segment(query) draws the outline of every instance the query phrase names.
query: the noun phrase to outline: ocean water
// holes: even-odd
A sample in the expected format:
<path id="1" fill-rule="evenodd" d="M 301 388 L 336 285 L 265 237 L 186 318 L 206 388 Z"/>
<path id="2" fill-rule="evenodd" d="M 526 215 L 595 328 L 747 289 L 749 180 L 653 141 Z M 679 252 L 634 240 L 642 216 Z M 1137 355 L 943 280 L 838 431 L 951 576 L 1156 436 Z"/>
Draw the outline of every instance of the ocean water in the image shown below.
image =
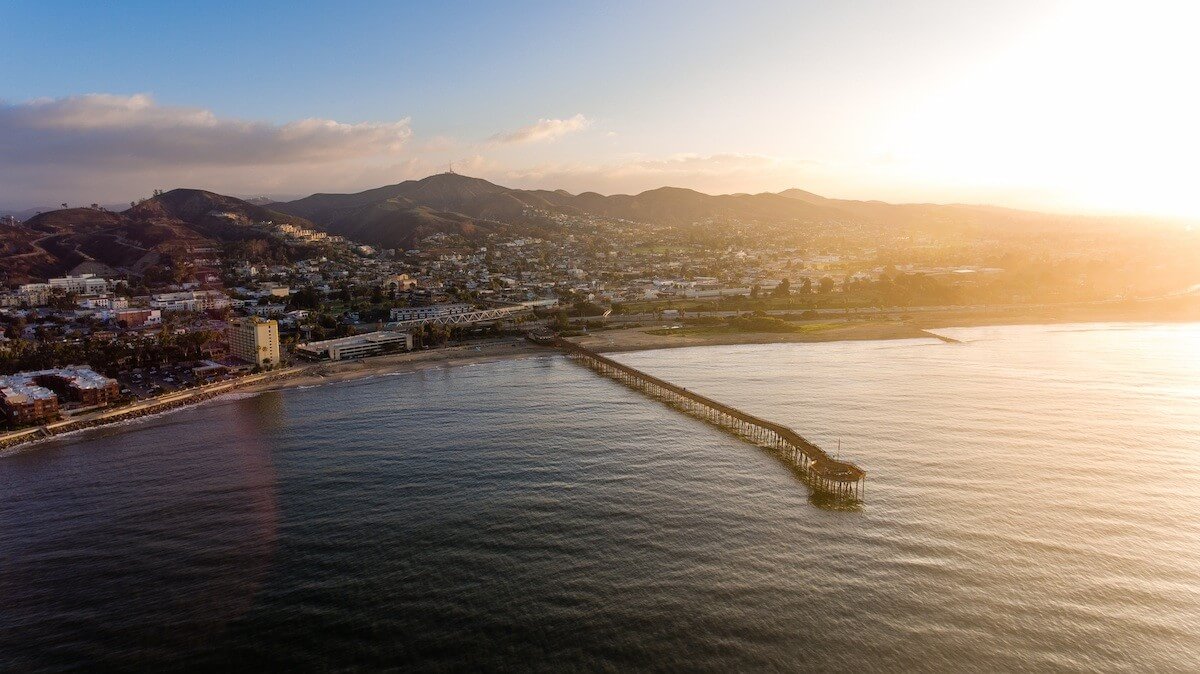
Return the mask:
<path id="1" fill-rule="evenodd" d="M 775 456 L 554 356 L 403 374 L 217 402 L 116 429 L 97 429 L 0 458 L 0 670 L 462 669 L 949 671 L 1200 671 L 1200 325 L 1102 325 L 969 328 L 939 331 L 963 343 L 918 340 L 714 347 L 620 354 L 617 359 L 793 428 L 869 471 L 865 503 L 859 512 L 824 511 Z"/>

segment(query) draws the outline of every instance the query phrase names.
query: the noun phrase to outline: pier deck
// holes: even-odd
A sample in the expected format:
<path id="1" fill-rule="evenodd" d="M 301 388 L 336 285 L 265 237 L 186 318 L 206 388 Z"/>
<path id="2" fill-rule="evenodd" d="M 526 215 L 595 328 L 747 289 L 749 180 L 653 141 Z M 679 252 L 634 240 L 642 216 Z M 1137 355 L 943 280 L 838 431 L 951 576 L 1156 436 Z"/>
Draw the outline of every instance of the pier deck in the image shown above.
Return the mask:
<path id="1" fill-rule="evenodd" d="M 575 343 L 556 337 L 533 340 L 560 348 L 573 360 L 603 375 L 669 404 L 677 409 L 735 433 L 755 443 L 773 448 L 799 471 L 815 491 L 850 500 L 861 500 L 864 492 L 866 472 L 853 464 L 830 457 L 826 452 L 791 429 L 747 413 L 700 394 L 681 387 L 605 357 Z"/>

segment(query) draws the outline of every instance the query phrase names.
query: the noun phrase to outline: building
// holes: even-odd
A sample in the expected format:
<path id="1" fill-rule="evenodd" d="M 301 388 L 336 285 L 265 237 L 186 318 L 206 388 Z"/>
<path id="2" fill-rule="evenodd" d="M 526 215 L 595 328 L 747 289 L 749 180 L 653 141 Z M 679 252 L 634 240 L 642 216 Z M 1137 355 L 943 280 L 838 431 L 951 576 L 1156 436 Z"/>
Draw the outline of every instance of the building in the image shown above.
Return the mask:
<path id="1" fill-rule="evenodd" d="M 281 298 L 287 298 L 290 294 L 290 287 L 272 283 L 264 283 L 260 285 L 260 292 L 265 296 Z"/>
<path id="2" fill-rule="evenodd" d="M 30 283 L 19 286 L 16 292 L 19 302 L 26 303 L 32 306 L 42 306 L 48 303 L 53 293 L 53 287 L 48 283 Z"/>
<path id="3" fill-rule="evenodd" d="M 87 367 L 71 366 L 61 368 L 19 373 L 0 378 L 0 408 L 7 422 L 12 426 L 46 422 L 57 417 L 61 399 L 89 406 L 107 404 L 119 398 L 120 389 L 117 381 L 102 375 Z"/>
<path id="4" fill-rule="evenodd" d="M 404 332 L 380 331 L 335 339 L 300 344 L 296 348 L 297 355 L 312 360 L 330 360 L 335 361 L 366 357 L 392 351 L 411 350 L 413 343 L 412 335 Z"/>
<path id="5" fill-rule="evenodd" d="M 105 279 L 90 273 L 86 273 L 76 276 L 69 275 L 61 278 L 48 279 L 52 289 L 66 293 L 71 292 L 79 294 L 96 295 L 108 292 L 110 284 Z"/>
<path id="6" fill-rule="evenodd" d="M 15 376 L 0 378 L 0 410 L 9 426 L 14 427 L 30 424 L 47 422 L 57 417 L 59 410 L 58 397 L 51 390 Z"/>
<path id="7" fill-rule="evenodd" d="M 76 305 L 82 309 L 103 310 L 114 310 L 127 309 L 129 305 L 128 298 L 124 297 L 104 294 L 102 295 L 79 297 L 76 301 Z"/>
<path id="8" fill-rule="evenodd" d="M 395 275 L 388 278 L 384 284 L 384 290 L 388 291 L 405 292 L 415 288 L 418 284 L 417 280 L 412 278 L 406 273 Z"/>
<path id="9" fill-rule="evenodd" d="M 249 313 L 259 317 L 268 318 L 275 316 L 281 316 L 288 312 L 285 304 L 245 304 L 242 308 Z"/>
<path id="10" fill-rule="evenodd" d="M 519 305 L 533 309 L 544 309 L 556 307 L 560 304 L 557 298 L 543 298 L 542 299 L 530 300 L 519 302 Z"/>
<path id="11" fill-rule="evenodd" d="M 165 311 L 204 311 L 228 308 L 231 304 L 230 298 L 218 290 L 209 290 L 207 291 L 192 291 L 156 294 L 151 296 L 150 308 Z"/>
<path id="12" fill-rule="evenodd" d="M 391 321 L 421 320 L 434 318 L 438 318 L 471 312 L 473 309 L 469 304 L 440 304 L 429 306 L 395 308 L 391 310 L 390 315 Z"/>
<path id="13" fill-rule="evenodd" d="M 161 323 L 161 311 L 156 309 L 134 309 L 117 311 L 115 317 L 117 323 L 127 328 L 138 328 L 147 325 L 157 325 Z"/>
<path id="14" fill-rule="evenodd" d="M 231 354 L 240 359 L 258 366 L 267 367 L 278 365 L 281 360 L 281 353 L 278 326 L 278 322 L 274 320 L 265 320 L 258 317 L 232 319 L 227 333 Z"/>
<path id="15" fill-rule="evenodd" d="M 119 398 L 120 387 L 117 381 L 102 375 L 87 367 L 70 366 L 66 367 L 19 374 L 14 376 L 29 376 L 34 383 L 54 391 L 60 398 L 86 405 L 97 405 L 106 404 Z"/>

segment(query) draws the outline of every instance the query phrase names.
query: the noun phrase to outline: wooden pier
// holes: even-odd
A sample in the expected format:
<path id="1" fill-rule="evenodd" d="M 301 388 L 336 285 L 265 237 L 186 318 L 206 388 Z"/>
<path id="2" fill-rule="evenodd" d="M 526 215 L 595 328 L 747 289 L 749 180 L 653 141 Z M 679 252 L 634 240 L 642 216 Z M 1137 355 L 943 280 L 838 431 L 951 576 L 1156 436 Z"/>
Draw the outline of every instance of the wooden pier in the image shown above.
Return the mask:
<path id="1" fill-rule="evenodd" d="M 826 452 L 787 427 L 765 420 L 612 360 L 572 342 L 556 337 L 531 338 L 536 342 L 553 345 L 561 349 L 573 360 L 601 374 L 666 403 L 688 414 L 735 433 L 756 444 L 773 448 L 798 471 L 816 492 L 851 501 L 861 501 L 864 492 L 866 473 L 853 464 L 830 457 Z"/>

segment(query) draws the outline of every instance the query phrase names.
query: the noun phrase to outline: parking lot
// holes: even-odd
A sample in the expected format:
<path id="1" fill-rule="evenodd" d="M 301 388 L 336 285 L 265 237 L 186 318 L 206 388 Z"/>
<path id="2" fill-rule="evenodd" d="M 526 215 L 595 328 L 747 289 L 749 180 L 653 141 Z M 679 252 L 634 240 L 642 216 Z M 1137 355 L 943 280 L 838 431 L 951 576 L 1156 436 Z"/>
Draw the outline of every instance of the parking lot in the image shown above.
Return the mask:
<path id="1" fill-rule="evenodd" d="M 196 385 L 197 381 L 190 366 L 179 365 L 177 366 L 137 368 L 119 374 L 117 378 L 120 383 L 123 394 L 131 394 L 139 398 L 144 398 L 174 391 Z"/>

